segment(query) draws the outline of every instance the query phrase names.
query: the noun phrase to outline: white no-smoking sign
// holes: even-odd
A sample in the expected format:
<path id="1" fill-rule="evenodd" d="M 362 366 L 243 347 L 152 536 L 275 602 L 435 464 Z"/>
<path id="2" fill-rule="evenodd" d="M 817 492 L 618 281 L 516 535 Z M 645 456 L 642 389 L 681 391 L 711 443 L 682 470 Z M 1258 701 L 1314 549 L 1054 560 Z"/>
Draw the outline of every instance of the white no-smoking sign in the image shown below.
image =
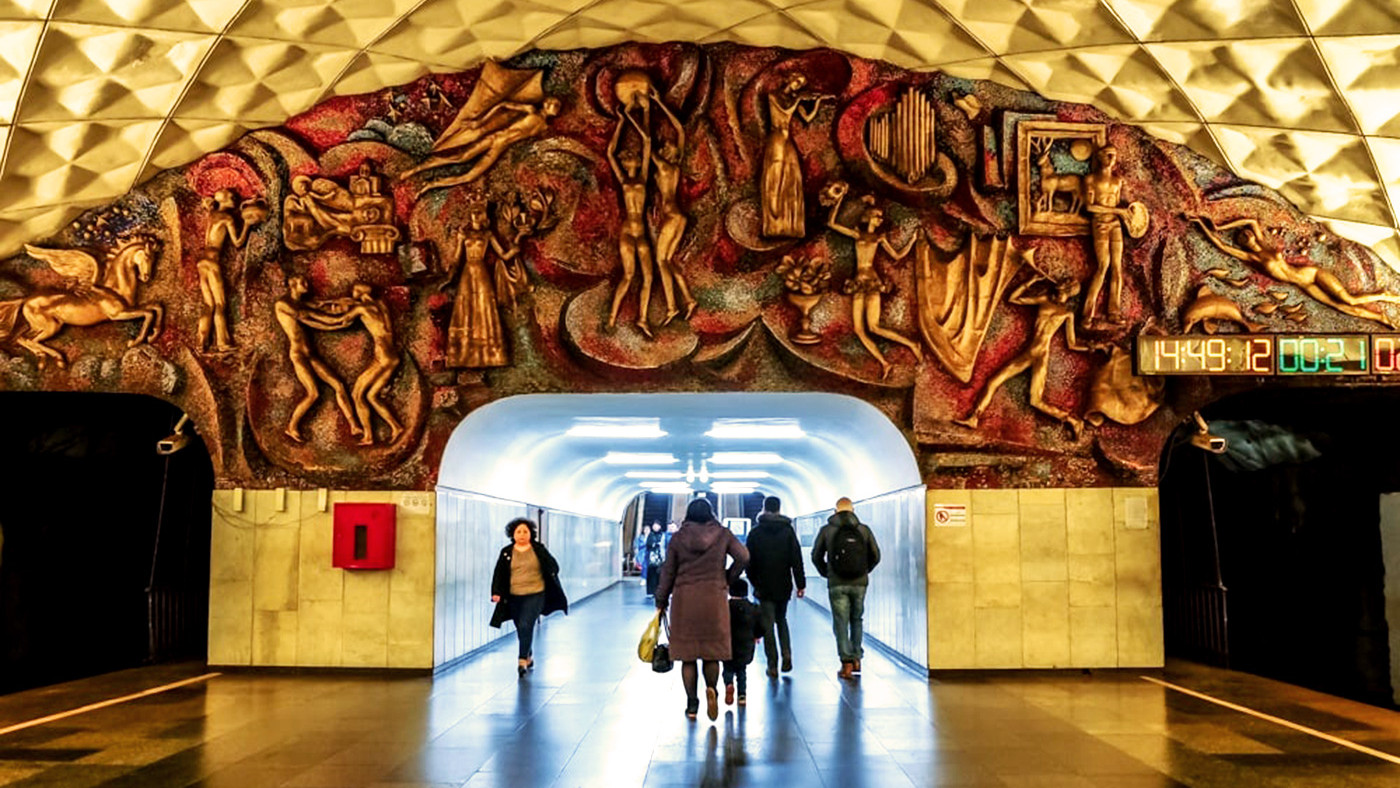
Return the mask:
<path id="1" fill-rule="evenodd" d="M 935 526 L 949 527 L 966 526 L 966 505 L 935 504 L 933 518 Z"/>

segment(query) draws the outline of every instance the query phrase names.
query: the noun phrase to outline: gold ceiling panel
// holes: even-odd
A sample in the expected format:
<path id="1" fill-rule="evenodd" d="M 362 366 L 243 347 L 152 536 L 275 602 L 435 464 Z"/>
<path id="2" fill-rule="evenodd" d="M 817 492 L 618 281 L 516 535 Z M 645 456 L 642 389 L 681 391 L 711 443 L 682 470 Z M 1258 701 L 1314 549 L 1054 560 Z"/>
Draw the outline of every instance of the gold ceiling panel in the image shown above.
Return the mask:
<path id="1" fill-rule="evenodd" d="M 42 25 L 33 21 L 21 22 L 0 22 L 0 123 L 8 123 L 13 121 L 25 75 L 29 71 L 42 29 Z"/>
<path id="2" fill-rule="evenodd" d="M 53 5 L 52 0 L 0 0 L 0 19 L 44 19 L 50 11 Z"/>
<path id="3" fill-rule="evenodd" d="M 1088 48 L 1062 52 L 1006 56 L 1005 61 L 1030 82 L 1034 90 L 1052 98 L 1091 104 L 1122 119 L 1135 122 L 1192 120 L 1197 118 L 1189 100 L 1178 90 L 1162 90 L 1168 78 L 1156 61 L 1136 43 L 1109 47 Z"/>
<path id="4" fill-rule="evenodd" d="M 258 39 L 238 39 L 230 37 L 221 40 L 210 54 L 175 113 L 180 117 L 233 120 L 274 124 L 308 108 L 324 95 L 357 54 L 354 50 Z"/>
<path id="5" fill-rule="evenodd" d="M 373 52 L 364 52 L 359 55 L 334 85 L 333 92 L 338 95 L 350 95 L 381 90 L 388 86 L 395 86 L 410 82 L 427 73 L 428 69 L 421 62 Z"/>
<path id="6" fill-rule="evenodd" d="M 1235 126 L 1213 126 L 1236 172 L 1278 190 L 1286 197 L 1315 215 L 1374 224 L 1394 225 L 1371 154 L 1363 139 L 1358 136 Z"/>
<path id="7" fill-rule="evenodd" d="M 862 56 L 889 60 L 904 67 L 921 68 L 986 57 L 996 54 L 979 43 L 976 39 L 939 8 L 924 3 L 908 2 L 854 2 L 850 0 L 818 0 L 785 11 L 787 16 L 823 41 L 841 40 L 850 42 L 841 47 Z"/>
<path id="8" fill-rule="evenodd" d="M 536 47 L 565 48 L 679 40 L 804 48 L 828 46 L 898 64 L 1037 90 L 1052 98 L 1086 102 L 1273 186 L 1400 265 L 1394 205 L 1400 194 L 1400 0 L 0 0 L 0 254 L 53 231 L 83 206 L 106 202 L 163 167 L 178 166 L 236 139 L 246 129 L 276 124 L 331 95 L 381 90 L 433 71 L 460 70 Z"/>
<path id="9" fill-rule="evenodd" d="M 58 122 L 20 125 L 11 128 L 5 180 L 5 187 L 21 190 L 5 208 L 26 208 L 59 203 L 84 203 L 124 193 L 134 184 L 146 152 L 160 129 L 161 121 L 151 120 L 135 121 L 120 120 L 110 122 L 68 123 Z"/>
<path id="10" fill-rule="evenodd" d="M 1206 121 L 1314 130 L 1356 132 L 1355 124 L 1342 99 L 1336 94 L 1318 52 L 1309 38 L 1240 41 L 1155 43 L 1145 46 L 1178 82 Z"/>
<path id="11" fill-rule="evenodd" d="M 185 84 L 216 39 L 212 36 L 64 23 L 51 24 L 43 39 L 17 122 L 96 119 L 101 118 L 163 118 L 171 111 Z"/>
<path id="12" fill-rule="evenodd" d="M 1318 40 L 1319 45 L 1343 96 L 1356 114 L 1360 129 L 1364 134 L 1400 137 L 1400 54 L 1400 35 L 1344 37 Z"/>
<path id="13" fill-rule="evenodd" d="M 1177 41 L 1306 36 L 1307 30 L 1294 7 L 1294 0 L 1108 0 L 1109 4 L 1142 41 Z"/>
<path id="14" fill-rule="evenodd" d="M 369 48 L 375 51 L 410 59 L 417 59 L 446 68 L 464 69 L 476 65 L 485 58 L 504 58 L 523 50 L 524 42 L 566 18 L 567 12 L 524 0 L 482 0 L 459 3 L 428 0 L 424 5 L 405 16 Z"/>
<path id="15" fill-rule="evenodd" d="M 1355 35 L 1400 33 L 1400 4 L 1393 0 L 1295 0 L 1314 35 Z"/>
<path id="16" fill-rule="evenodd" d="M 246 125 L 234 122 L 190 119 L 174 119 L 162 128 L 151 148 L 145 171 L 138 176 L 138 183 L 166 169 L 181 166 L 195 160 L 209 151 L 224 148 L 252 129 Z"/>
<path id="17" fill-rule="evenodd" d="M 1116 15 L 1099 0 L 939 0 L 939 4 L 971 32 L 986 47 L 999 54 L 1007 54 L 1113 44 L 1136 41 L 1132 32 L 1120 23 Z"/>
<path id="18" fill-rule="evenodd" d="M 59 0 L 54 5 L 52 19 L 56 21 L 69 21 L 184 32 L 219 33 L 244 4 L 243 0 Z"/>
<path id="19" fill-rule="evenodd" d="M 229 29 L 229 35 L 250 38 L 270 38 L 284 41 L 307 42 L 350 48 L 361 48 L 389 30 L 404 14 L 421 4 L 421 0 L 252 0 Z"/>

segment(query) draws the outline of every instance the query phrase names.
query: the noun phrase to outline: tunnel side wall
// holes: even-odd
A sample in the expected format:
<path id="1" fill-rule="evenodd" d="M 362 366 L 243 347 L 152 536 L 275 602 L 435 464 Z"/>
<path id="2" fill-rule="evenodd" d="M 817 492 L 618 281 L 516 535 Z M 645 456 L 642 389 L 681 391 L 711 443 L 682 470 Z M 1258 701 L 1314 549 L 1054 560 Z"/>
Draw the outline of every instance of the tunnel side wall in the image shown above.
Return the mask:
<path id="1" fill-rule="evenodd" d="M 1163 645 L 1158 492 L 1152 488 L 1099 488 L 1095 489 L 933 490 L 928 491 L 927 572 L 929 663 L 930 669 L 1159 667 L 1164 663 Z M 966 507 L 966 523 L 940 526 L 935 523 L 935 507 Z"/>
<path id="2" fill-rule="evenodd" d="M 433 665 L 435 499 L 431 493 L 387 491 L 255 490 L 234 489 L 214 491 L 211 542 L 209 664 L 225 666 L 379 668 L 428 669 Z M 331 567 L 333 504 L 340 503 L 392 503 L 396 505 L 396 562 L 391 570 L 347 570 Z"/>
<path id="3" fill-rule="evenodd" d="M 881 553 L 881 562 L 871 574 L 865 601 L 864 632 L 918 665 L 928 665 L 928 619 L 923 595 L 925 584 L 925 488 L 918 486 L 855 503 L 855 510 L 862 523 L 868 525 L 874 534 Z M 795 523 L 803 551 L 808 581 L 807 598 L 825 609 L 830 609 L 826 582 L 812 565 L 811 552 L 815 536 L 832 512 L 828 511 L 796 518 Z M 834 641 L 829 658 L 834 662 L 837 658 Z"/>

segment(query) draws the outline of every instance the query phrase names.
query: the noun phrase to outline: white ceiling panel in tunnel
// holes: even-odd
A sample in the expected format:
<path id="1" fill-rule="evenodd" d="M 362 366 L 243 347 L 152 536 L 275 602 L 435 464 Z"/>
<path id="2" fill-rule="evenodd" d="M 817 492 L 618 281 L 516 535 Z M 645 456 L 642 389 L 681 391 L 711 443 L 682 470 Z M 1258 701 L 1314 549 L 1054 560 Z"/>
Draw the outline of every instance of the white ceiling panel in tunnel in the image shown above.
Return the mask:
<path id="1" fill-rule="evenodd" d="M 639 394 L 525 395 L 497 401 L 474 411 L 458 426 L 445 449 L 438 486 L 579 513 L 617 518 L 633 496 L 650 488 L 661 492 L 710 491 L 740 492 L 750 484 L 755 491 L 782 497 L 785 511 L 794 515 L 829 508 L 840 495 L 858 500 L 922 483 L 916 462 L 905 436 L 876 408 L 853 397 L 814 393 L 734 393 L 726 394 Z"/>

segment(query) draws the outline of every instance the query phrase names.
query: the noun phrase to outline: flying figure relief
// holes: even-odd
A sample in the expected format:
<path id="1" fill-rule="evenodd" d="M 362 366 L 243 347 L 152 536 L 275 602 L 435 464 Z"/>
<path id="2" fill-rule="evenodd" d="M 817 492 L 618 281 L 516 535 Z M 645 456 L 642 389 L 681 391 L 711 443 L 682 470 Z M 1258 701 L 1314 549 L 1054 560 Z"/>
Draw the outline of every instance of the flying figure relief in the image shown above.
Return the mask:
<path id="1" fill-rule="evenodd" d="M 903 259 L 913 247 L 918 235 L 912 237 L 902 248 L 896 249 L 890 242 L 888 233 L 878 232 L 884 220 L 884 212 L 874 206 L 874 198 L 868 195 L 861 199 L 865 206 L 860 215 L 861 225 L 849 226 L 841 224 L 838 219 L 843 200 L 850 187 L 844 181 L 834 181 L 823 191 L 821 203 L 831 205 L 827 225 L 832 230 L 855 241 L 856 274 L 843 285 L 843 292 L 852 296 L 852 320 L 854 332 L 861 343 L 881 365 L 882 378 L 889 375 L 891 366 L 870 337 L 870 333 L 906 346 L 918 361 L 922 361 L 922 351 L 919 343 L 881 325 L 882 295 L 892 290 L 892 284 L 883 279 L 875 267 L 875 255 L 881 247 L 896 261 Z"/>
<path id="2" fill-rule="evenodd" d="M 1384 292 L 1358 295 L 1351 293 L 1334 274 L 1315 265 L 1296 265 L 1286 260 L 1278 247 L 1267 239 L 1267 235 L 1256 220 L 1247 218 L 1216 225 L 1207 217 L 1194 215 L 1191 219 L 1199 227 L 1207 239 L 1221 251 L 1280 283 L 1294 285 L 1317 301 L 1340 312 L 1360 318 L 1379 322 L 1393 329 L 1400 328 L 1399 324 L 1390 316 L 1378 310 L 1364 308 L 1364 304 L 1385 303 L 1400 304 L 1400 296 Z M 1223 233 L 1241 227 L 1238 237 L 1244 248 L 1238 247 L 1226 242 Z"/>

